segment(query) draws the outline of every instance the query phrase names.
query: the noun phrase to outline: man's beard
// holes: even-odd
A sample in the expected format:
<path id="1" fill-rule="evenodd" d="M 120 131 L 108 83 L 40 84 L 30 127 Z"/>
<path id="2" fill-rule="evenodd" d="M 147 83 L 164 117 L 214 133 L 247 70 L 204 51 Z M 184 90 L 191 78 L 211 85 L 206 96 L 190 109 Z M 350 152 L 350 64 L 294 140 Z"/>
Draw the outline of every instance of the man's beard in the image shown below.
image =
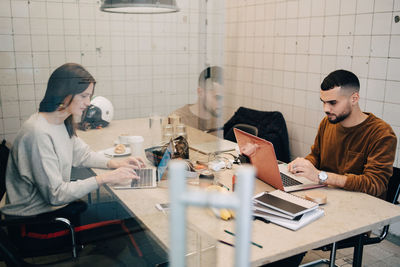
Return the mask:
<path id="1" fill-rule="evenodd" d="M 335 119 L 330 119 L 329 116 L 328 117 L 328 121 L 333 124 L 336 124 L 344 120 L 349 117 L 350 113 L 351 115 L 351 109 L 350 111 L 343 113 L 339 115 L 337 115 Z M 328 115 L 329 115 L 331 114 L 327 112 L 325 113 Z"/>
<path id="2" fill-rule="evenodd" d="M 220 114 L 221 112 L 217 109 L 213 109 L 206 105 L 207 99 L 205 99 L 204 103 L 203 101 L 203 106 L 204 110 L 205 110 L 214 117 L 218 117 L 222 114 Z"/>

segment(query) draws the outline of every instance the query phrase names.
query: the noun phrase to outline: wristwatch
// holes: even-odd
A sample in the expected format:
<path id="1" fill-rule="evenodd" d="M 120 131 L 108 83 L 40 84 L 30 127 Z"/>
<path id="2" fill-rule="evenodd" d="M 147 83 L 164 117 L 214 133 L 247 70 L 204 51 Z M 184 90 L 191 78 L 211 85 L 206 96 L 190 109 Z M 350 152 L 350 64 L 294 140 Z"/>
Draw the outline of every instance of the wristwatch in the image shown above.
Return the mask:
<path id="1" fill-rule="evenodd" d="M 328 178 L 328 176 L 326 172 L 324 171 L 320 171 L 318 175 L 319 180 L 319 184 L 324 184 Z"/>

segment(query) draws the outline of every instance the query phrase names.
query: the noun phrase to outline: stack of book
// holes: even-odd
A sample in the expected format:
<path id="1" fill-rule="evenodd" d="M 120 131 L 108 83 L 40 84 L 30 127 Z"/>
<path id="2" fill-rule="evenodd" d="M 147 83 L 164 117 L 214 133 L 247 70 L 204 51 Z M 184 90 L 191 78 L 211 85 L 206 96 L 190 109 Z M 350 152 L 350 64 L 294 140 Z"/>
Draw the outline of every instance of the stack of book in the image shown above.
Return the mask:
<path id="1" fill-rule="evenodd" d="M 253 197 L 254 207 L 253 216 L 262 218 L 263 219 L 292 230 L 296 230 L 308 224 L 324 215 L 324 210 L 319 208 L 319 204 L 280 190 L 276 190 L 269 192 L 263 192 Z"/>

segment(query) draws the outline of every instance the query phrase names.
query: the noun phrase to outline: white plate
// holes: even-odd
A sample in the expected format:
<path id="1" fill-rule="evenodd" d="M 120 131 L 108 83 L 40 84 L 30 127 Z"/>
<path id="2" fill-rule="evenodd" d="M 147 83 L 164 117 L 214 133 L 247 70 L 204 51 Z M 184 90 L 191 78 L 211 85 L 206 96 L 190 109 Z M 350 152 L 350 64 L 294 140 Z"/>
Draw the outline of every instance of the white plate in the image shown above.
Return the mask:
<path id="1" fill-rule="evenodd" d="M 115 157 L 126 156 L 131 154 L 131 151 L 129 147 L 124 148 L 126 149 L 124 153 L 118 154 L 114 152 L 115 147 L 112 147 L 104 150 L 103 149 L 103 153 L 108 156 Z"/>

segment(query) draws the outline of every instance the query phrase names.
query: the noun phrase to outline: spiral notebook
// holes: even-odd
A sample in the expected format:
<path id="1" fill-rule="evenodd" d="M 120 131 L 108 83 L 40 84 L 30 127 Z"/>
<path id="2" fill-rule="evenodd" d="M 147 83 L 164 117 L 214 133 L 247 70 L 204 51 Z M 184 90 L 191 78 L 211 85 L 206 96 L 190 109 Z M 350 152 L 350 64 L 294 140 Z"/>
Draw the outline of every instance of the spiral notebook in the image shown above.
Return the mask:
<path id="1" fill-rule="evenodd" d="M 305 199 L 283 191 L 279 190 L 275 190 L 270 192 L 263 192 L 255 196 L 253 199 L 256 203 L 260 204 L 280 212 L 288 215 L 292 217 L 295 217 L 313 210 L 318 208 L 318 204 L 314 202 Z"/>

